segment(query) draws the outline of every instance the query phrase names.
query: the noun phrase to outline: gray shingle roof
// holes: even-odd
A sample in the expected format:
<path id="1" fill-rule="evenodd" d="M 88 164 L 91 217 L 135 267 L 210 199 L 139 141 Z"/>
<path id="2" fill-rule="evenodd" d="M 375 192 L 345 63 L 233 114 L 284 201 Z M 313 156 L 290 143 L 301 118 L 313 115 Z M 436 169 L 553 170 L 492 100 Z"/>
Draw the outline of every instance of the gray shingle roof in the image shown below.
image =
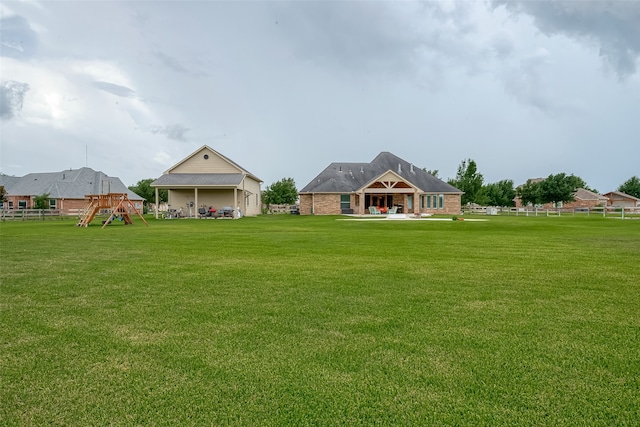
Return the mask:
<path id="1" fill-rule="evenodd" d="M 413 185 L 419 188 L 422 192 L 437 193 L 463 193 L 460 190 L 404 160 L 388 152 L 382 152 L 370 163 L 332 163 L 302 189 L 299 193 L 348 193 L 357 191 L 388 171 L 392 171 Z"/>
<path id="2" fill-rule="evenodd" d="M 87 167 L 78 169 L 72 169 L 59 172 L 37 173 L 31 173 L 11 181 L 5 188 L 9 195 L 36 196 L 47 194 L 53 199 L 84 199 L 86 194 L 127 193 L 130 200 L 144 200 L 140 196 L 130 191 L 118 177 L 110 177 L 103 173 Z"/>
<path id="3" fill-rule="evenodd" d="M 192 187 L 197 186 L 236 186 L 240 184 L 245 175 L 241 173 L 229 174 L 216 174 L 198 173 L 194 174 L 184 173 L 172 173 L 163 175 L 151 183 L 151 186 L 155 187 L 184 186 Z"/>

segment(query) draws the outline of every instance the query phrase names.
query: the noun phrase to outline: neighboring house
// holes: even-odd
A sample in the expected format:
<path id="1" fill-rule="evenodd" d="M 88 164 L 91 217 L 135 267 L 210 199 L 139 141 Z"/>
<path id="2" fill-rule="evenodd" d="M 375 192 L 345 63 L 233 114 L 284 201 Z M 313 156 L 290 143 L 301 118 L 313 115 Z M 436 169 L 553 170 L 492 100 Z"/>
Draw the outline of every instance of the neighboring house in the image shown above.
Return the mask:
<path id="1" fill-rule="evenodd" d="M 34 198 L 48 193 L 49 208 L 59 210 L 65 215 L 74 215 L 86 207 L 89 199 L 84 196 L 111 193 L 126 193 L 129 199 L 133 202 L 137 209 L 142 209 L 143 198 L 129 190 L 118 177 L 108 177 L 105 173 L 86 167 L 78 169 L 70 169 L 59 172 L 41 173 L 31 173 L 22 177 L 0 176 L 0 184 L 5 187 L 7 201 L 4 204 L 3 209 L 34 209 Z"/>
<path id="2" fill-rule="evenodd" d="M 606 206 L 608 202 L 608 198 L 607 197 L 579 187 L 574 194 L 574 201 L 561 203 L 556 207 L 552 202 L 537 206 L 538 209 L 549 209 L 564 208 L 569 209 L 574 208 L 591 208 L 595 207 Z M 518 209 L 523 207 L 520 197 L 516 197 L 515 201 L 515 205 Z M 531 179 L 532 182 L 540 182 L 544 180 L 543 178 L 538 178 L 534 179 Z"/>
<path id="3" fill-rule="evenodd" d="M 622 192 L 616 191 L 612 191 L 603 195 L 607 198 L 608 203 L 607 204 L 608 206 L 619 207 L 640 207 L 640 199 Z"/>
<path id="4" fill-rule="evenodd" d="M 575 200 L 570 202 L 565 202 L 562 207 L 565 208 L 584 208 L 603 207 L 607 205 L 608 199 L 607 197 L 579 187 L 574 195 Z"/>
<path id="5" fill-rule="evenodd" d="M 300 214 L 344 214 L 349 213 L 368 214 L 371 206 L 382 212 L 395 207 L 398 213 L 436 213 L 457 214 L 461 213 L 461 196 L 463 192 L 408 162 L 388 152 L 381 152 L 371 163 L 332 163 L 299 192 L 300 202 Z"/>
<path id="6" fill-rule="evenodd" d="M 197 216 L 199 208 L 206 208 L 212 207 L 219 209 L 230 207 L 234 209 L 234 217 L 238 217 L 238 210 L 244 215 L 255 216 L 261 213 L 261 180 L 231 160 L 205 145 L 169 169 L 150 185 L 156 189 L 156 207 L 158 203 L 158 189 L 168 189 L 168 208 L 172 210 L 181 210 L 184 216 Z M 158 217 L 158 209 L 155 216 Z"/>

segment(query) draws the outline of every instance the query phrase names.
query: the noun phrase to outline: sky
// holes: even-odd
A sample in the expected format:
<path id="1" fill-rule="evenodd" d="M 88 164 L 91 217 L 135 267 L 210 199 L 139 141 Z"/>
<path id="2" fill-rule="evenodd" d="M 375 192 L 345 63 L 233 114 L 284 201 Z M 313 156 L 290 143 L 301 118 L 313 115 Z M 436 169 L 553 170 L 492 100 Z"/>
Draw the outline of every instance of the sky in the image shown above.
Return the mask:
<path id="1" fill-rule="evenodd" d="M 0 173 L 14 176 L 89 167 L 119 178 L 129 187 L 143 179 L 156 178 L 202 146 L 210 146 L 262 180 L 264 187 L 284 178 L 293 178 L 299 190 L 332 162 L 370 162 L 382 151 L 388 151 L 420 167 L 437 171 L 440 179 L 453 179 L 462 160 L 473 159 L 487 184 L 510 178 L 517 186 L 529 179 L 561 173 L 574 174 L 602 193 L 614 190 L 633 176 L 640 176 L 640 1 L 107 1 L 2 1 L 0 7 Z"/>

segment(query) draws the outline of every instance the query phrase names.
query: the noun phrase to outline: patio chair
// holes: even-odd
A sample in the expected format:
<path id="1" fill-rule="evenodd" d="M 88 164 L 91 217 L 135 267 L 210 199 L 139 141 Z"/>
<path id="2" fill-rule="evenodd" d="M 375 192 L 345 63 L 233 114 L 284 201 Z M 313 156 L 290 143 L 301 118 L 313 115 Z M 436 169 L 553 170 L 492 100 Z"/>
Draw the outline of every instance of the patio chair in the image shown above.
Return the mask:
<path id="1" fill-rule="evenodd" d="M 370 214 L 373 215 L 379 215 L 380 213 L 380 211 L 374 206 L 370 206 L 369 209 Z"/>
<path id="2" fill-rule="evenodd" d="M 396 214 L 397 210 L 397 207 L 395 206 L 393 207 L 388 209 L 387 213 L 388 215 L 395 214 Z"/>

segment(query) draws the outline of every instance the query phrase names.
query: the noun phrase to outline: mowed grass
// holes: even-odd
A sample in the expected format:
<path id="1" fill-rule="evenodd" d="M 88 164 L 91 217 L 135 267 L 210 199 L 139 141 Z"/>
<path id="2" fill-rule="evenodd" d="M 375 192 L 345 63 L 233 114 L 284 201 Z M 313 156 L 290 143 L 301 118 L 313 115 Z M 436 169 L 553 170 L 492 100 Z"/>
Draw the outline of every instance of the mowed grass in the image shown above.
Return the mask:
<path id="1" fill-rule="evenodd" d="M 346 221 L 335 218 L 281 215 L 231 220 L 149 220 L 149 228 L 137 219 L 132 227 L 117 224 L 101 229 L 98 221 L 88 228 L 76 228 L 73 221 L 0 222 L 1 288 L 0 425 L 225 425 L 270 426 L 295 425 L 574 425 L 607 426 L 638 425 L 640 418 L 640 221 L 587 217 L 478 217 L 489 221 Z"/>

